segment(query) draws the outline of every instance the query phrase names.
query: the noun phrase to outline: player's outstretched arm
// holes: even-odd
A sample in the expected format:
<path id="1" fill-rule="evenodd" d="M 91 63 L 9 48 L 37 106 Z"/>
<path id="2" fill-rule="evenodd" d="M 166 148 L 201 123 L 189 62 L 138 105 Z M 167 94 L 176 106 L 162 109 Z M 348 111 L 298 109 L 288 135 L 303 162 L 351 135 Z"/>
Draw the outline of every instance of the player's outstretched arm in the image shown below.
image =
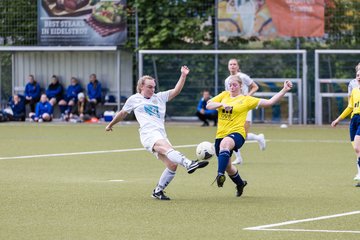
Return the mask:
<path id="1" fill-rule="evenodd" d="M 128 113 L 122 110 L 121 111 L 117 113 L 111 122 L 106 126 L 105 131 L 112 131 L 112 129 L 113 125 L 114 125 L 123 120 L 128 114 Z"/>
<path id="2" fill-rule="evenodd" d="M 332 127 L 336 127 L 340 121 L 344 119 L 351 113 L 352 113 L 352 108 L 348 107 L 341 113 L 341 114 L 338 118 L 334 120 L 331 124 Z"/>
<path id="3" fill-rule="evenodd" d="M 186 78 L 190 71 L 190 69 L 186 66 L 182 66 L 181 69 L 181 75 L 176 85 L 173 89 L 170 90 L 169 101 L 171 100 L 178 95 L 181 91 L 185 83 Z"/>
<path id="4" fill-rule="evenodd" d="M 259 103 L 259 107 L 269 107 L 275 104 L 280 101 L 285 94 L 292 89 L 293 85 L 291 81 L 287 80 L 284 83 L 284 87 L 276 94 L 271 98 L 269 99 L 261 99 Z"/>

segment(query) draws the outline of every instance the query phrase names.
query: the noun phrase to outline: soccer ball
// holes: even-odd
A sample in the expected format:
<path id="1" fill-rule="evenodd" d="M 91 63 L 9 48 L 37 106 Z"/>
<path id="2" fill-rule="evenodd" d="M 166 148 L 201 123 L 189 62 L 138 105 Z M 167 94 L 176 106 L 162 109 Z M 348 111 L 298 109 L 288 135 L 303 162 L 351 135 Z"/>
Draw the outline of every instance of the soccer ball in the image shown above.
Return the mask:
<path id="1" fill-rule="evenodd" d="M 197 145 L 196 151 L 196 155 L 198 160 L 208 160 L 214 156 L 215 154 L 215 148 L 213 144 L 209 142 L 205 141 Z"/>

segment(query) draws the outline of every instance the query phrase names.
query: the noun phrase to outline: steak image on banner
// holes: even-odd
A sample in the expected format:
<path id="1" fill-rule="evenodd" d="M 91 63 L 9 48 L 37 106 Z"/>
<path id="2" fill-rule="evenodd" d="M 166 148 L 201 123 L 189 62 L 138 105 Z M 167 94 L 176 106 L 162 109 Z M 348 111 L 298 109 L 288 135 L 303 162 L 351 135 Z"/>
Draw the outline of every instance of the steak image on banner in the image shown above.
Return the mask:
<path id="1" fill-rule="evenodd" d="M 125 44 L 127 39 L 126 6 L 126 0 L 117 1 L 107 0 L 38 0 L 38 42 L 44 46 L 102 46 L 107 45 L 112 46 Z"/>

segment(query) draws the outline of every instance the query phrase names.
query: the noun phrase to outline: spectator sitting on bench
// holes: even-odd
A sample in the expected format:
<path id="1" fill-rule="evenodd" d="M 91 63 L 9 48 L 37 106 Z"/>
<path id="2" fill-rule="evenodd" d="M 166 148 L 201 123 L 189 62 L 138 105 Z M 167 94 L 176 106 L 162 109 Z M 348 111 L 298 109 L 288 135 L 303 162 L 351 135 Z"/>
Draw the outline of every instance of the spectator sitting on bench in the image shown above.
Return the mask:
<path id="1" fill-rule="evenodd" d="M 96 116 L 96 105 L 101 102 L 102 96 L 102 88 L 101 84 L 97 79 L 97 78 L 96 74 L 91 74 L 89 77 L 89 82 L 87 86 L 87 92 L 91 106 L 92 115 Z"/>
<path id="2" fill-rule="evenodd" d="M 8 104 L 9 107 L 1 111 L 3 117 L 3 121 L 25 121 L 25 99 L 24 97 L 17 94 L 14 94 L 11 98 Z"/>
<path id="3" fill-rule="evenodd" d="M 33 75 L 29 75 L 28 78 L 28 83 L 26 84 L 24 93 L 26 102 L 24 103 L 29 104 L 31 113 L 32 112 L 35 112 L 35 108 L 36 104 L 40 99 L 41 91 L 40 86 L 35 80 Z"/>
<path id="4" fill-rule="evenodd" d="M 82 122 L 92 119 L 90 118 L 95 116 L 93 114 L 92 116 L 91 106 L 86 97 L 85 98 L 85 94 L 81 92 L 82 93 L 79 93 L 77 97 L 78 99 L 77 103 L 74 106 L 70 114 L 70 121 L 81 122 Z"/>
<path id="5" fill-rule="evenodd" d="M 83 90 L 77 79 L 74 77 L 71 78 L 71 83 L 68 87 L 66 91 L 66 95 L 65 95 L 64 99 L 63 99 L 59 101 L 59 105 L 62 115 L 62 119 L 64 120 L 68 120 L 69 114 L 72 110 L 72 107 L 77 103 L 78 99 L 78 94 L 83 91 Z"/>
<path id="6" fill-rule="evenodd" d="M 53 75 L 51 79 L 51 82 L 46 90 L 46 92 L 47 98 L 48 98 L 51 105 L 54 106 L 63 98 L 63 87 L 60 83 L 58 77 L 55 75 Z"/>
<path id="7" fill-rule="evenodd" d="M 49 102 L 46 94 L 42 94 L 40 100 L 41 101 L 37 103 L 35 113 L 33 112 L 30 113 L 29 116 L 33 121 L 38 122 L 48 121 L 52 121 L 53 107 L 50 102 Z"/>

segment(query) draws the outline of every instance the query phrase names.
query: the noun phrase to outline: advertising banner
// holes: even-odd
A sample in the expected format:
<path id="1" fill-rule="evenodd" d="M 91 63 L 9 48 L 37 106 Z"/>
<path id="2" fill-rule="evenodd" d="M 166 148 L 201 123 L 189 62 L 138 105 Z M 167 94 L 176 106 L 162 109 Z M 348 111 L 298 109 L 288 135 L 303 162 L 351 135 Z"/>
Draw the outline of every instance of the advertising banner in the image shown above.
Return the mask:
<path id="1" fill-rule="evenodd" d="M 45 46 L 112 46 L 125 44 L 127 37 L 126 10 L 126 0 L 117 1 L 111 0 L 38 0 L 38 44 Z"/>
<path id="2" fill-rule="evenodd" d="M 261 40 L 270 40 L 279 37 L 320 37 L 324 35 L 324 0 L 236 0 L 219 0 L 218 7 L 218 21 L 219 37 L 221 41 L 226 41 L 231 37 L 239 37 L 247 39 L 253 38 Z"/>
<path id="3" fill-rule="evenodd" d="M 284 0 L 280 1 L 270 0 L 266 0 L 271 13 L 274 24 L 275 25 L 279 35 L 285 36 L 298 37 L 322 37 L 324 34 L 324 0 Z"/>

